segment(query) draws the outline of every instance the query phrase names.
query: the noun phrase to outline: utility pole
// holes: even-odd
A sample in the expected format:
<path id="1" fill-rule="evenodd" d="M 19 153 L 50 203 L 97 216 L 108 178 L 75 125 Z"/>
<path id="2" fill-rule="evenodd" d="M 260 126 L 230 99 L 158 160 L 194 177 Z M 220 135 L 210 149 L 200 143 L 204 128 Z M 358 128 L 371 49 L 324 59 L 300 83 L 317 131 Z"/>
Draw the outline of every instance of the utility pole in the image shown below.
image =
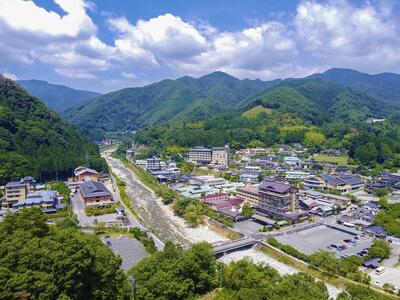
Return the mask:
<path id="1" fill-rule="evenodd" d="M 89 167 L 89 156 L 87 151 L 86 150 L 85 157 L 86 166 Z"/>
<path id="2" fill-rule="evenodd" d="M 131 293 L 134 300 L 135 290 L 135 278 L 133 274 L 132 273 L 129 277 L 129 281 L 131 286 Z"/>

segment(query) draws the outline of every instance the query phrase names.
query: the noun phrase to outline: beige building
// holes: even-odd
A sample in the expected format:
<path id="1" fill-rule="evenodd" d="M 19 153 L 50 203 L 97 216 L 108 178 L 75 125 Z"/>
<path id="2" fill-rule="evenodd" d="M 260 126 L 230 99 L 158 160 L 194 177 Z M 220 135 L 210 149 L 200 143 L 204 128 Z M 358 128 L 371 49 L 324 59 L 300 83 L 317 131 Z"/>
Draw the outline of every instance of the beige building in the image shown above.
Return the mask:
<path id="1" fill-rule="evenodd" d="M 212 148 L 212 157 L 211 164 L 219 166 L 229 167 L 229 162 L 230 150 L 229 145 L 225 145 L 225 147 L 216 147 Z"/>
<path id="2" fill-rule="evenodd" d="M 12 207 L 12 205 L 17 203 L 19 201 L 23 201 L 25 200 L 27 195 L 30 191 L 30 184 L 25 182 L 10 182 L 5 185 L 5 198 L 3 202 L 3 206 L 6 207 Z"/>
<path id="3" fill-rule="evenodd" d="M 254 186 L 248 183 L 243 187 L 237 188 L 236 193 L 236 197 L 237 197 L 244 200 L 244 201 L 249 203 L 252 207 L 257 207 L 260 203 L 260 193 L 259 188 L 258 186 Z"/>

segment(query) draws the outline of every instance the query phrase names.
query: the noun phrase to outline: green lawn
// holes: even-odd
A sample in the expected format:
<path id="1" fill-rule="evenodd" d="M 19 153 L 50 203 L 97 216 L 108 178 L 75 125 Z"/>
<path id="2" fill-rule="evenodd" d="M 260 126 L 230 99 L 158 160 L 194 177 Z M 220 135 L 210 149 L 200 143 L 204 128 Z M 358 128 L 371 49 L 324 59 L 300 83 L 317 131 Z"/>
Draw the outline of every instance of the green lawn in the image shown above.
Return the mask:
<path id="1" fill-rule="evenodd" d="M 256 106 L 241 114 L 245 117 L 252 118 L 254 118 L 259 114 L 263 112 L 270 114 L 272 111 L 272 109 L 266 108 L 261 105 L 257 105 L 259 106 Z"/>
<path id="2" fill-rule="evenodd" d="M 323 154 L 317 156 L 315 156 L 312 158 L 319 162 L 336 164 L 339 165 L 348 165 L 348 157 L 347 155 L 337 156 L 331 156 Z"/>

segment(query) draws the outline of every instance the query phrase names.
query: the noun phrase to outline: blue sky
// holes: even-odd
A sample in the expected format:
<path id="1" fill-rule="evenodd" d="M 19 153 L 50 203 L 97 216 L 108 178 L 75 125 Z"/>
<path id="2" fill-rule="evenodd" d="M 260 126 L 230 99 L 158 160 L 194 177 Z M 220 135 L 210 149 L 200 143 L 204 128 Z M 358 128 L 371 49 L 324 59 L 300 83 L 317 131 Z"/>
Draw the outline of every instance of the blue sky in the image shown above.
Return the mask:
<path id="1" fill-rule="evenodd" d="M 73 87 L 104 92 L 130 86 L 140 86 L 167 78 L 175 78 L 186 75 L 197 77 L 220 69 L 239 78 L 259 78 L 265 80 L 292 77 L 301 77 L 333 67 L 353 68 L 367 73 L 400 72 L 400 42 L 399 1 L 383 0 L 320 0 L 223 1 L 219 0 L 188 1 L 88 0 L 1 0 L 0 5 L 0 72 L 14 79 L 40 79 Z"/>

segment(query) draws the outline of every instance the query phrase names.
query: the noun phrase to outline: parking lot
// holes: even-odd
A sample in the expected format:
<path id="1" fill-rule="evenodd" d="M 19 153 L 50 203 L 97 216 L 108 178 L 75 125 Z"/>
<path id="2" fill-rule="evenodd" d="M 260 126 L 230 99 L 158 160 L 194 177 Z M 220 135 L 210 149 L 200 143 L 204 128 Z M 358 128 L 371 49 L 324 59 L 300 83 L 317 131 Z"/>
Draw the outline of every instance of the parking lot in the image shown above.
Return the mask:
<path id="1" fill-rule="evenodd" d="M 112 244 L 108 246 L 112 249 L 114 253 L 121 256 L 122 260 L 122 266 L 121 266 L 124 271 L 127 271 L 141 260 L 149 255 L 145 250 L 142 244 L 136 239 L 130 238 L 125 237 L 121 239 L 119 238 L 110 237 L 102 239 L 103 243 L 107 244 L 107 241 Z"/>
<path id="2" fill-rule="evenodd" d="M 327 249 L 331 245 L 343 245 L 345 240 L 354 238 L 354 235 L 332 228 L 328 227 L 325 225 L 321 225 L 285 235 L 275 237 L 279 242 L 290 245 L 302 252 L 307 254 L 311 254 L 319 250 L 329 250 L 335 252 L 336 256 L 340 257 L 343 255 L 354 255 L 364 249 L 370 247 L 371 243 L 371 239 L 368 237 L 361 238 L 357 243 L 349 245 L 348 248 L 340 251 L 334 249 Z"/>

